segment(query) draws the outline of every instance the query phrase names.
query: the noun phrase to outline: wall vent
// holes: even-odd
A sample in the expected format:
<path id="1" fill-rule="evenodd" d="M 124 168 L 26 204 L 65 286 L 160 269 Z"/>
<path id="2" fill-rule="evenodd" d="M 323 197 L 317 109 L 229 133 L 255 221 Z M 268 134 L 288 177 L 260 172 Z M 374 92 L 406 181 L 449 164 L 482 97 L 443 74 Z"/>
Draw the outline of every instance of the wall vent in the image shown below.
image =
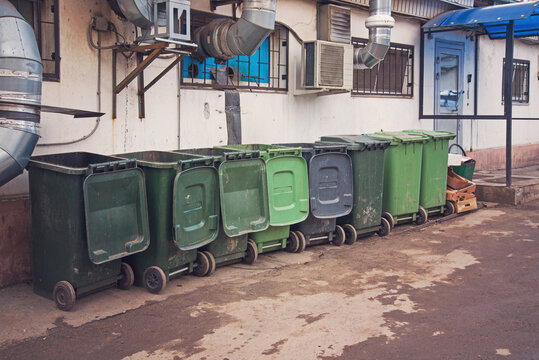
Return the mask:
<path id="1" fill-rule="evenodd" d="M 350 44 L 351 38 L 351 12 L 350 8 L 343 7 L 330 4 L 321 5 L 319 9 L 318 20 L 318 39 L 320 40 L 336 42 Z"/>

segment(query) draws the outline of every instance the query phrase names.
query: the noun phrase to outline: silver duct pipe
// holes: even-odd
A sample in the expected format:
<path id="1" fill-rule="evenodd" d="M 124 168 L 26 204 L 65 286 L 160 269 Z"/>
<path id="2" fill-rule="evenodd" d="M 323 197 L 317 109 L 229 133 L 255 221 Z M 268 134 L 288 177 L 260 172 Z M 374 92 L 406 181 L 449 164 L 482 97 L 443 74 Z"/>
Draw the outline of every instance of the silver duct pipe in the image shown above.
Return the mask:
<path id="1" fill-rule="evenodd" d="M 153 25 L 153 0 L 113 0 L 117 6 L 120 10 L 124 17 L 137 26 L 144 29 L 150 29 Z M 112 10 L 117 10 L 115 5 Z"/>
<path id="2" fill-rule="evenodd" d="M 244 55 L 249 56 L 253 55 L 262 43 L 271 33 L 274 29 L 275 21 L 276 4 L 277 0 L 244 0 L 242 14 L 241 18 L 237 21 L 230 19 L 216 19 L 206 25 L 194 30 L 193 39 L 198 46 L 198 50 L 193 56 L 199 59 L 203 59 L 207 57 L 212 57 L 218 60 L 228 60 L 240 55 Z"/>
<path id="3" fill-rule="evenodd" d="M 35 35 L 32 28 L 8 0 L 0 0 L 0 187 L 21 173 L 27 164 L 39 138 L 39 130 L 41 95 L 42 65 Z M 2 101 L 18 103 L 18 105 L 3 103 Z"/>
<path id="4" fill-rule="evenodd" d="M 390 44 L 391 28 L 393 28 L 395 21 L 391 14 L 391 0 L 370 0 L 369 5 L 369 17 L 365 20 L 365 25 L 369 30 L 369 40 L 365 47 L 354 50 L 354 68 L 359 69 L 370 69 L 383 60 L 389 48 Z"/>

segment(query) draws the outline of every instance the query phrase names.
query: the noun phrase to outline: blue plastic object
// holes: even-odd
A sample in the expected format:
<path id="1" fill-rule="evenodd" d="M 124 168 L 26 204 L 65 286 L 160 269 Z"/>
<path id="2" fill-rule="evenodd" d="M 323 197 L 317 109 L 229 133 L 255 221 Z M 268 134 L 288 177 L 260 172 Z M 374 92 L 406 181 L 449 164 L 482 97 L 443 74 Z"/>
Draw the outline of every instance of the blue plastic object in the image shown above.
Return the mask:
<path id="1" fill-rule="evenodd" d="M 491 39 L 503 39 L 506 35 L 506 26 L 510 20 L 515 20 L 515 25 L 514 36 L 519 37 L 539 35 L 539 1 L 533 2 L 519 3 L 503 5 L 489 6 L 470 9 L 452 11 L 440 15 L 430 20 L 430 21 L 422 27 L 427 30 L 432 29 L 439 29 L 443 28 L 459 30 L 483 30 L 488 34 Z"/>

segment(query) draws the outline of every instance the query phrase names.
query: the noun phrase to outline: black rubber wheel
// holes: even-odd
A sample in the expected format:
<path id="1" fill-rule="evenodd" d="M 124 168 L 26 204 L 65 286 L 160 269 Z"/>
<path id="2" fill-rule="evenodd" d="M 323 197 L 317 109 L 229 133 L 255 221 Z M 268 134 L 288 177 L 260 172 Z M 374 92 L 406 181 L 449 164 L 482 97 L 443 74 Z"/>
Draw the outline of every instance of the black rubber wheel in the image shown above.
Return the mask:
<path id="1" fill-rule="evenodd" d="M 247 245 L 247 249 L 245 255 L 243 259 L 243 262 L 249 265 L 251 265 L 257 260 L 258 256 L 258 249 L 256 244 L 252 239 L 248 239 Z"/>
<path id="2" fill-rule="evenodd" d="M 443 216 L 448 216 L 453 214 L 454 212 L 455 214 L 455 207 L 453 203 L 447 200 L 445 204 L 444 209 Z"/>
<path id="3" fill-rule="evenodd" d="M 197 254 L 196 265 L 193 270 L 193 274 L 200 277 L 205 276 L 211 269 L 211 265 L 209 260 L 205 253 L 198 251 Z"/>
<path id="4" fill-rule="evenodd" d="M 299 241 L 300 241 L 298 236 L 295 232 L 291 231 L 290 230 L 289 236 L 287 240 L 286 247 L 286 251 L 293 253 L 297 252 L 299 249 L 299 245 L 300 247 Z"/>
<path id="5" fill-rule="evenodd" d="M 122 262 L 121 265 L 121 271 L 120 275 L 121 277 L 117 282 L 117 287 L 120 289 L 125 290 L 129 290 L 132 286 L 134 282 L 134 273 L 130 265 L 126 263 Z"/>
<path id="6" fill-rule="evenodd" d="M 295 233 L 297 236 L 299 241 L 298 243 L 299 245 L 297 251 L 296 249 L 296 253 L 300 253 L 304 251 L 306 247 L 306 239 L 304 235 L 301 231 L 295 231 Z"/>
<path id="7" fill-rule="evenodd" d="M 73 307 L 76 300 L 76 296 L 75 291 L 72 285 L 67 281 L 60 281 L 55 284 L 53 291 L 53 298 L 55 302 L 58 309 L 65 311 L 70 311 Z"/>
<path id="8" fill-rule="evenodd" d="M 357 239 L 357 231 L 353 225 L 349 224 L 342 225 L 345 232 L 345 242 L 347 245 L 351 245 L 355 243 Z"/>
<path id="9" fill-rule="evenodd" d="M 428 220 L 428 214 L 426 210 L 421 206 L 419 206 L 419 210 L 417 214 L 416 215 L 416 224 L 419 225 L 425 224 Z"/>
<path id="10" fill-rule="evenodd" d="M 382 215 L 382 217 L 386 219 L 389 223 L 390 225 L 390 230 L 393 230 L 394 226 L 395 226 L 395 222 L 394 217 L 390 214 L 392 213 L 387 212 L 383 212 Z"/>
<path id="11" fill-rule="evenodd" d="M 151 266 L 144 271 L 143 278 L 144 287 L 151 293 L 157 294 L 166 287 L 166 278 L 165 274 L 161 268 L 157 266 Z"/>
<path id="12" fill-rule="evenodd" d="M 340 225 L 336 225 L 336 227 L 333 238 L 332 244 L 336 246 L 342 246 L 344 243 L 346 238 L 346 234 L 344 229 Z"/>
<path id="13" fill-rule="evenodd" d="M 383 237 L 388 235 L 391 231 L 391 227 L 389 221 L 385 218 L 381 218 L 381 222 L 379 231 L 377 232 L 380 237 Z"/>
<path id="14" fill-rule="evenodd" d="M 206 273 L 206 276 L 210 276 L 211 275 L 215 272 L 216 268 L 216 262 L 215 258 L 211 252 L 207 251 L 203 251 L 203 252 L 207 257 L 209 261 L 210 265 L 210 269 L 209 272 Z"/>

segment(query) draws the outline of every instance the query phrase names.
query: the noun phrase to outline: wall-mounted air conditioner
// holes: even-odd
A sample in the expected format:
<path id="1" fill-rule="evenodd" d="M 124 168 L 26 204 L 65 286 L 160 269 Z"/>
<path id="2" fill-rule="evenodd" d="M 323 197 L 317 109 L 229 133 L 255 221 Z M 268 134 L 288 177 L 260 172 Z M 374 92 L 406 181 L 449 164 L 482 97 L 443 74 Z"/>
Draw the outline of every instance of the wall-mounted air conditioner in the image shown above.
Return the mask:
<path id="1" fill-rule="evenodd" d="M 302 83 L 304 89 L 332 89 L 351 90 L 353 79 L 353 46 L 349 44 L 344 44 L 325 41 L 317 40 L 304 43 L 302 62 L 302 72 L 303 70 Z"/>

